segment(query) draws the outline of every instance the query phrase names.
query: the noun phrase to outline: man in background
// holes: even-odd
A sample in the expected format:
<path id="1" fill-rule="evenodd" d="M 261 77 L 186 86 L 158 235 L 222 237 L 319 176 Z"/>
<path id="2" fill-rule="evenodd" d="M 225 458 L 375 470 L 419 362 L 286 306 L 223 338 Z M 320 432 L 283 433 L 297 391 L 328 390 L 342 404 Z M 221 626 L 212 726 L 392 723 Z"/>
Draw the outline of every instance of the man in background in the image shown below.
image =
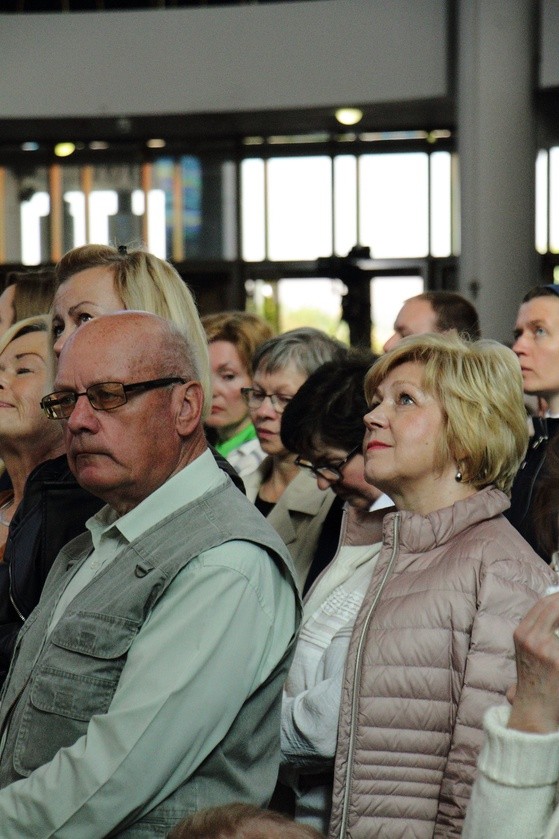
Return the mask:
<path id="1" fill-rule="evenodd" d="M 557 463 L 559 459 L 559 308 L 559 287 L 554 285 L 533 287 L 524 297 L 519 308 L 515 326 L 513 350 L 519 358 L 525 395 L 538 399 L 539 409 L 531 419 L 533 430 L 525 460 L 517 474 L 511 491 L 511 507 L 504 514 L 541 557 L 550 563 L 553 552 L 558 551 L 558 513 L 552 493 L 557 485 Z"/>
<path id="2" fill-rule="evenodd" d="M 453 331 L 471 340 L 478 340 L 481 336 L 478 315 L 474 305 L 460 294 L 450 291 L 428 291 L 407 300 L 402 307 L 394 323 L 394 333 L 384 345 L 383 351 L 387 352 L 392 349 L 404 338 L 410 335 L 438 332 L 443 333 Z"/>

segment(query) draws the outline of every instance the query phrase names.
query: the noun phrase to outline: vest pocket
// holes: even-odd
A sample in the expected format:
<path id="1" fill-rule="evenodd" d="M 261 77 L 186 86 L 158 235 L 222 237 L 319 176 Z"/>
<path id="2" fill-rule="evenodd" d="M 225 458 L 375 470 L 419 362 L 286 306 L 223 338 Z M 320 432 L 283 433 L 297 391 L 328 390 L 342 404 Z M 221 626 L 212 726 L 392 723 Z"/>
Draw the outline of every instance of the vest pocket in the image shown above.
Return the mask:
<path id="1" fill-rule="evenodd" d="M 39 766 L 51 760 L 59 749 L 71 745 L 86 732 L 89 721 L 93 715 L 106 713 L 116 690 L 128 651 L 139 629 L 139 623 L 122 617 L 83 612 L 65 614 L 47 641 L 47 649 L 29 687 L 29 697 L 19 728 L 14 751 L 14 767 L 24 777 Z"/>

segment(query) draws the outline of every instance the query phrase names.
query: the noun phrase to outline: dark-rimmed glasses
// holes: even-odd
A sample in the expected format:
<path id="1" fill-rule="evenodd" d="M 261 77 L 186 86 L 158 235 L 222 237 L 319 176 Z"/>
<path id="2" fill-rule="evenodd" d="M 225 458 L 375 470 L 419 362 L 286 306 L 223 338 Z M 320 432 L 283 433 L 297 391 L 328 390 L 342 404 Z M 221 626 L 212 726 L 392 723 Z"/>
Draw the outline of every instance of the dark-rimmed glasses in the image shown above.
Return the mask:
<path id="1" fill-rule="evenodd" d="M 281 414 L 293 397 L 274 393 L 267 393 L 257 388 L 249 387 L 243 387 L 240 392 L 247 403 L 249 408 L 254 409 L 258 409 L 263 403 L 266 398 L 269 398 L 276 413 Z"/>
<path id="2" fill-rule="evenodd" d="M 329 481 L 336 482 L 343 478 L 342 470 L 345 465 L 355 456 L 362 451 L 362 445 L 360 444 L 350 451 L 344 459 L 335 463 L 325 463 L 318 466 L 307 460 L 298 456 L 295 461 L 295 465 L 302 467 L 311 471 L 315 477 L 322 477 Z"/>
<path id="3" fill-rule="evenodd" d="M 69 418 L 79 397 L 86 396 L 94 410 L 110 411 L 127 403 L 127 394 L 138 393 L 179 383 L 186 383 L 186 379 L 179 377 L 169 377 L 128 384 L 116 382 L 106 382 L 92 385 L 83 392 L 68 391 L 56 391 L 43 397 L 40 403 L 42 409 L 48 418 L 60 420 Z"/>

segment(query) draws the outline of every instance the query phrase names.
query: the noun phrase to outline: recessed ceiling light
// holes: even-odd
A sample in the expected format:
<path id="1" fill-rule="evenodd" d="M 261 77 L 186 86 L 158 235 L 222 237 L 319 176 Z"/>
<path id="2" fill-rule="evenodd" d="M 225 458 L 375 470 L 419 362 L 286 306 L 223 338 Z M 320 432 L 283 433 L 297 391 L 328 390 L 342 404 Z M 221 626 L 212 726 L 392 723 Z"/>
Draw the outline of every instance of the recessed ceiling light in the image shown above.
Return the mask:
<path id="1" fill-rule="evenodd" d="M 105 150 L 109 148 L 109 143 L 105 141 L 91 141 L 89 144 L 89 149 L 91 150 L 98 151 Z"/>
<path id="2" fill-rule="evenodd" d="M 360 109 L 354 108 L 340 108 L 335 112 L 335 116 L 338 122 L 344 125 L 354 125 L 361 121 L 363 117 L 363 113 Z"/>
<path id="3" fill-rule="evenodd" d="M 54 150 L 55 155 L 59 157 L 66 157 L 70 155 L 75 151 L 76 147 L 74 143 L 70 142 L 60 142 L 55 145 Z"/>
<path id="4" fill-rule="evenodd" d="M 163 148 L 166 146 L 166 142 L 164 139 L 155 138 L 149 139 L 146 143 L 147 147 L 152 149 Z"/>
<path id="5" fill-rule="evenodd" d="M 38 143 L 33 141 L 34 142 L 28 141 L 30 142 L 26 142 L 22 143 L 21 148 L 24 151 L 36 151 L 40 148 Z"/>

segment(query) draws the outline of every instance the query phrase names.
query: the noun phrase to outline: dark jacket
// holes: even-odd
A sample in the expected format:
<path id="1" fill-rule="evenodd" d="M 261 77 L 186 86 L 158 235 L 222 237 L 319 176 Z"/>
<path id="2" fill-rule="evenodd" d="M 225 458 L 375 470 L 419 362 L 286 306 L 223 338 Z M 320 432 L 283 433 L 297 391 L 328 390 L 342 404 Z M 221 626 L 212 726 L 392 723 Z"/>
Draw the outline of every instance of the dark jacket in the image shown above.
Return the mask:
<path id="1" fill-rule="evenodd" d="M 511 493 L 511 508 L 505 512 L 505 516 L 531 546 L 547 563 L 551 563 L 551 556 L 541 545 L 534 522 L 534 515 L 533 506 L 536 495 L 537 489 L 544 475 L 544 464 L 549 443 L 559 431 L 559 419 L 533 417 L 534 435 L 531 437 L 526 457 L 515 478 Z"/>
<path id="2" fill-rule="evenodd" d="M 24 621 L 36 606 L 52 563 L 62 547 L 85 530 L 85 522 L 103 506 L 103 501 L 80 487 L 69 469 L 66 455 L 46 461 L 34 469 L 27 480 L 23 498 L 11 522 L 3 561 L 0 565 L 0 684 L 4 680 L 10 663 L 16 636 Z"/>

